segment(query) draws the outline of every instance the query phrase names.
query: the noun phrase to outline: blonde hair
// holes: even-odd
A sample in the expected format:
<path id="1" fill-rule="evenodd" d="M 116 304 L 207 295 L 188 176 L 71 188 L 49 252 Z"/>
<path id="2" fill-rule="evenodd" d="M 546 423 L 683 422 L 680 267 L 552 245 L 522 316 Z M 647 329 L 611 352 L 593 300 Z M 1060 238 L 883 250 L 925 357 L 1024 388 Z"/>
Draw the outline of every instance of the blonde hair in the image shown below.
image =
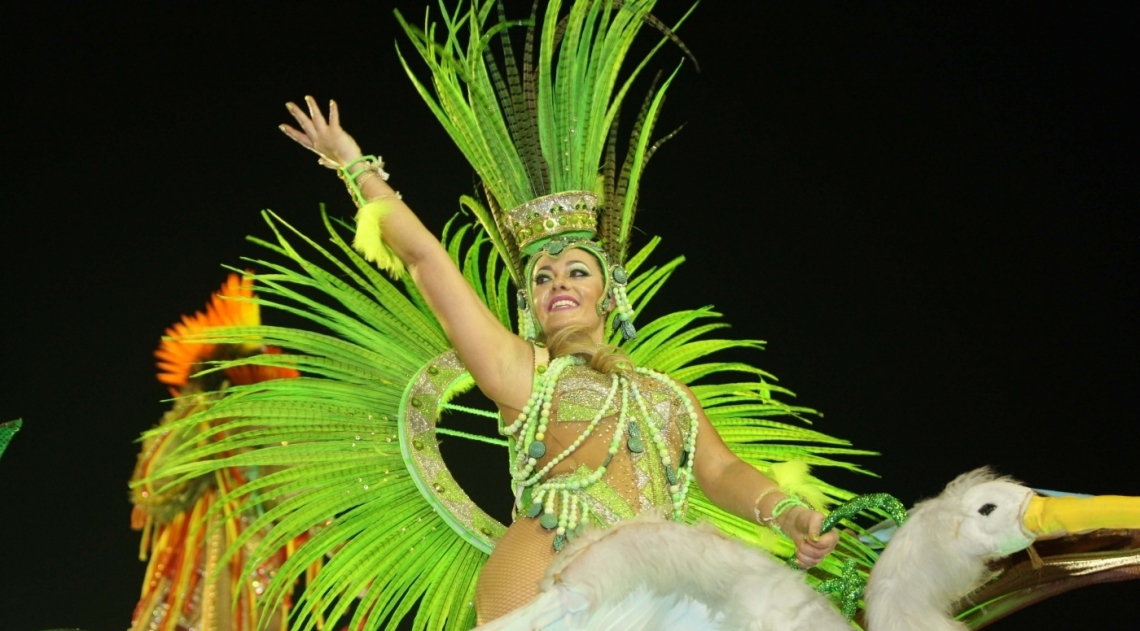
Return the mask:
<path id="1" fill-rule="evenodd" d="M 595 343 L 590 337 L 585 326 L 574 325 L 559 329 L 548 336 L 546 342 L 551 358 L 568 355 L 573 355 L 584 359 L 590 368 L 606 375 L 620 372 L 632 368 L 633 364 L 625 351 L 615 346 Z"/>

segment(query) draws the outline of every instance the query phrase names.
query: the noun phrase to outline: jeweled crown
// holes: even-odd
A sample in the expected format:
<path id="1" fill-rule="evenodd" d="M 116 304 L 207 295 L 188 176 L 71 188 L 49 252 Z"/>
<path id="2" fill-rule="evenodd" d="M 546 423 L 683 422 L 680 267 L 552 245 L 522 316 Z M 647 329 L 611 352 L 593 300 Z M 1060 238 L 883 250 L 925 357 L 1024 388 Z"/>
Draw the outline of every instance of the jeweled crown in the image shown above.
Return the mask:
<path id="1" fill-rule="evenodd" d="M 509 227 L 514 235 L 520 251 L 524 255 L 534 254 L 549 240 L 556 237 L 571 239 L 592 239 L 597 233 L 597 213 L 599 202 L 597 194 L 585 191 L 570 191 L 540 197 L 519 206 L 509 212 Z"/>

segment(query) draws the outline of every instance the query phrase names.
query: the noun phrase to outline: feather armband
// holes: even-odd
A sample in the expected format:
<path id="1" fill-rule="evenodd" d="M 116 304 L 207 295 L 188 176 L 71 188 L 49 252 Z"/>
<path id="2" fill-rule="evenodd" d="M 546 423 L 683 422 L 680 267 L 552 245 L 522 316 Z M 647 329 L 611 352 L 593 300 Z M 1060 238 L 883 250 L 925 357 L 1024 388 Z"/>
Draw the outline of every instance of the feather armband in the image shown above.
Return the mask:
<path id="1" fill-rule="evenodd" d="M 756 521 L 779 534 L 784 534 L 778 524 L 778 520 L 786 513 L 796 507 L 800 507 L 819 510 L 825 507 L 829 501 L 817 482 L 809 473 L 809 466 L 801 461 L 792 460 L 771 465 L 768 474 L 776 484 L 759 495 L 755 500 L 754 507 Z M 774 493 L 780 493 L 786 496 L 774 503 L 767 517 L 762 515 L 761 504 L 766 497 Z"/>
<path id="2" fill-rule="evenodd" d="M 372 200 L 360 207 L 355 218 L 356 230 L 352 245 L 367 260 L 376 264 L 378 268 L 385 271 L 394 279 L 398 279 L 404 275 L 405 269 L 403 262 L 382 240 L 381 231 L 381 223 L 393 208 L 392 200 L 397 200 L 401 197 L 397 194 L 388 195 Z"/>
<path id="3" fill-rule="evenodd" d="M 819 480 L 810 475 L 810 467 L 806 462 L 798 460 L 790 460 L 785 462 L 775 463 L 770 466 L 768 476 L 777 483 L 781 490 L 790 496 L 799 497 L 815 510 L 821 511 L 834 502 L 825 493 Z"/>

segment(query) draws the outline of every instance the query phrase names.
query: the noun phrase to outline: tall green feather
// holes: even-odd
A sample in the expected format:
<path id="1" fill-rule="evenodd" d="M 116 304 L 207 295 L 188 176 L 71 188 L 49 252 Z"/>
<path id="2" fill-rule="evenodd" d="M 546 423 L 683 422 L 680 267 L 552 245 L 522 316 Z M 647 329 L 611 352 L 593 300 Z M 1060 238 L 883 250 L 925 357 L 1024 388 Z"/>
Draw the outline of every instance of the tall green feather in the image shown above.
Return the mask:
<path id="1" fill-rule="evenodd" d="M 483 181 L 491 211 L 466 201 L 486 230 L 504 262 L 511 264 L 516 285 L 522 268 L 513 239 L 500 220 L 503 213 L 544 194 L 571 191 L 594 191 L 599 174 L 614 168 L 613 143 L 606 141 L 616 130 L 622 102 L 644 68 L 666 41 L 680 42 L 673 31 L 650 13 L 656 0 L 575 0 L 565 10 L 560 0 L 549 2 L 542 17 L 537 16 L 537 3 L 528 20 L 506 21 L 500 0 L 476 0 L 466 9 L 450 10 L 441 3 L 439 27 L 427 17 L 422 28 L 411 25 L 397 11 L 396 16 L 430 73 L 430 79 L 420 79 L 401 54 L 401 62 L 422 97 Z M 622 185 L 616 195 L 610 186 L 603 212 L 619 216 L 602 218 L 603 238 L 609 253 L 628 253 L 638 182 L 654 146 L 649 139 L 669 82 L 651 85 L 646 101 L 647 111 L 632 132 Z M 631 68 L 625 60 L 643 25 L 658 30 L 663 38 Z M 514 26 L 528 27 L 520 74 L 508 30 Z M 502 43 L 502 61 L 496 59 L 489 45 L 496 35 Z M 538 40 L 537 61 L 534 57 L 535 36 Z M 495 24 L 488 23 L 492 15 L 498 16 Z M 633 195 L 620 195 L 627 187 Z"/>

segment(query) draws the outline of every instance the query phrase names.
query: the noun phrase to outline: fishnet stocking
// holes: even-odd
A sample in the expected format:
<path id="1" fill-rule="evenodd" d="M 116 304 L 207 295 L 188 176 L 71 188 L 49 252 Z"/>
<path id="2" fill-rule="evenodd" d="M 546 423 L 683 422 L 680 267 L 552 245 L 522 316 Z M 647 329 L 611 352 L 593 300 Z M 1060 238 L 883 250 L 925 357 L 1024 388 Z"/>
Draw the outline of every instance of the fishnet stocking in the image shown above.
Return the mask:
<path id="1" fill-rule="evenodd" d="M 475 600 L 478 624 L 482 624 L 502 616 L 527 603 L 538 594 L 538 585 L 556 554 L 552 547 L 553 531 L 544 530 L 537 520 L 523 517 L 514 523 L 499 541 L 483 569 L 477 582 Z"/>

